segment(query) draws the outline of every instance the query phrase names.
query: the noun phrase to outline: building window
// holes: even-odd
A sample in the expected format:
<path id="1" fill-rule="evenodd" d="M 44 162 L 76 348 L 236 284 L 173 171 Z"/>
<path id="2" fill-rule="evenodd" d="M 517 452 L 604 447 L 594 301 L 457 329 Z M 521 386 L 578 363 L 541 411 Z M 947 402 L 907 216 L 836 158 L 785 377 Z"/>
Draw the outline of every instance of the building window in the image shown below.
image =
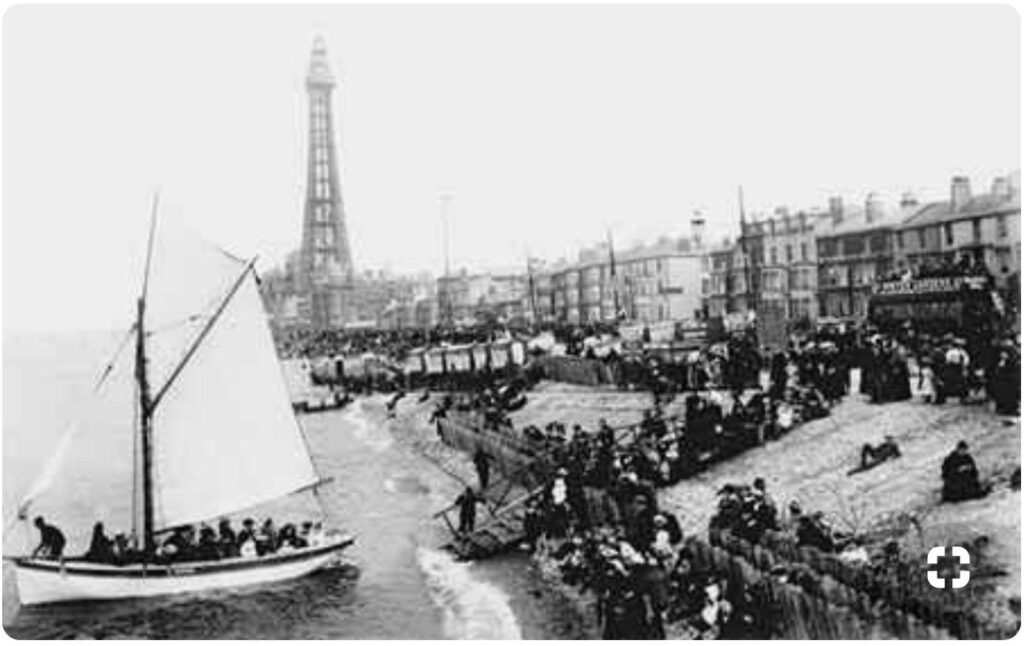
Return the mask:
<path id="1" fill-rule="evenodd" d="M 899 249 L 904 249 L 904 243 L 903 232 L 899 231 L 896 235 L 896 244 Z"/>
<path id="2" fill-rule="evenodd" d="M 1008 236 L 1008 232 L 1007 221 L 1005 214 L 1000 214 L 997 218 L 997 233 L 1000 238 L 1004 238 Z"/>
<path id="3" fill-rule="evenodd" d="M 981 222 L 980 218 L 976 218 L 972 220 L 972 229 L 973 241 L 977 243 L 981 241 Z"/>
<path id="4" fill-rule="evenodd" d="M 877 253 L 886 251 L 886 236 L 883 234 L 875 234 L 870 239 L 870 247 L 871 251 Z"/>
<path id="5" fill-rule="evenodd" d="M 953 236 L 953 232 L 952 223 L 947 222 L 943 226 L 944 234 L 946 245 L 953 245 L 954 241 Z"/>
<path id="6" fill-rule="evenodd" d="M 921 250 L 925 249 L 926 245 L 926 237 L 925 230 L 925 228 L 918 229 L 918 246 Z"/>
<path id="7" fill-rule="evenodd" d="M 865 252 L 865 239 L 859 236 L 855 236 L 845 239 L 843 245 L 845 255 L 850 256 L 859 255 Z"/>
<path id="8" fill-rule="evenodd" d="M 777 251 L 775 247 L 770 248 L 770 255 L 771 265 L 774 265 L 773 266 L 777 264 Z"/>
<path id="9" fill-rule="evenodd" d="M 807 261 L 808 259 L 807 247 L 807 243 L 803 242 L 805 243 L 801 243 L 801 260 L 803 261 Z"/>
<path id="10" fill-rule="evenodd" d="M 791 263 L 793 260 L 793 256 L 792 245 L 786 245 L 786 259 L 787 263 Z"/>

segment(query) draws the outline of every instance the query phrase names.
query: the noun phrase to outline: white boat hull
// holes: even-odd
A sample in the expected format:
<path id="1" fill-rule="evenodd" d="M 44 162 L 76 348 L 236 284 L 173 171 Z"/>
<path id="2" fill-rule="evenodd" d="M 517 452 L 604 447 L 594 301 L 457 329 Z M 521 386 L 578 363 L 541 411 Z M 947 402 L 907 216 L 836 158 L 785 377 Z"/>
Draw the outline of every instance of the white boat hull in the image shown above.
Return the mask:
<path id="1" fill-rule="evenodd" d="M 337 539 L 322 547 L 308 548 L 256 558 L 236 558 L 210 562 L 185 563 L 173 565 L 145 565 L 117 566 L 80 562 L 59 563 L 34 559 L 14 559 L 19 600 L 24 605 L 30 605 L 89 600 L 107 600 L 152 597 L 273 583 L 301 577 L 321 569 L 335 561 L 343 549 L 352 543 L 352 538 Z"/>

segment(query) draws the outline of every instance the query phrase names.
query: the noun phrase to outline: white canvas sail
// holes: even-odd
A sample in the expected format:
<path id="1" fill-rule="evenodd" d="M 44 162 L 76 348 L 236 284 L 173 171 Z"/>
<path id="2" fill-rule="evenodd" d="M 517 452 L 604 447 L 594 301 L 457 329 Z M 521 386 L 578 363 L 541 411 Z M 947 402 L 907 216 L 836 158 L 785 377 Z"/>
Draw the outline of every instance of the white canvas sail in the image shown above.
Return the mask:
<path id="1" fill-rule="evenodd" d="M 230 255 L 220 248 L 206 241 L 178 217 L 168 214 L 157 221 L 145 313 L 147 372 L 151 390 L 154 394 L 168 379 L 235 282 L 246 265 L 245 261 Z"/>
<path id="2" fill-rule="evenodd" d="M 245 278 L 196 351 L 156 407 L 153 420 L 152 458 L 154 519 L 157 530 L 215 518 L 272 500 L 314 484 L 318 478 L 292 411 L 253 272 L 247 270 Z"/>

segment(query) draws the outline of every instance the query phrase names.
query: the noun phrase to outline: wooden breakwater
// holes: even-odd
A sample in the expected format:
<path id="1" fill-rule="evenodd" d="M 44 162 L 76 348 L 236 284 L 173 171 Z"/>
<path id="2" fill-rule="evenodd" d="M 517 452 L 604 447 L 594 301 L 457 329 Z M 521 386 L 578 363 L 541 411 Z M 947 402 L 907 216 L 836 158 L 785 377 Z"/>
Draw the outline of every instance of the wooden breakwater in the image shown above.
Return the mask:
<path id="1" fill-rule="evenodd" d="M 968 600 L 950 591 L 938 591 L 928 584 L 924 567 L 901 567 L 897 575 L 883 573 L 861 564 L 843 562 L 836 554 L 822 552 L 815 548 L 797 546 L 795 537 L 785 533 L 768 531 L 760 544 L 752 544 L 725 531 L 713 531 L 709 533 L 710 546 L 741 560 L 763 575 L 777 566 L 784 566 L 805 594 L 828 606 L 852 613 L 862 620 L 880 625 L 888 632 L 902 639 L 958 638 L 963 639 L 1006 639 L 1014 633 L 993 625 L 971 611 Z M 836 640 L 853 637 L 836 636 Z"/>
<path id="2" fill-rule="evenodd" d="M 740 608 L 745 604 L 756 609 L 760 615 L 757 619 L 767 637 L 789 639 L 832 639 L 837 640 L 870 639 L 918 639 L 923 640 L 950 639 L 951 635 L 943 628 L 928 624 L 913 616 L 895 609 L 869 607 L 865 608 L 835 603 L 794 583 L 783 581 L 758 567 L 743 556 L 732 553 L 722 547 L 710 544 L 698 539 L 691 539 L 687 542 L 695 568 L 711 570 L 726 579 L 727 599 Z"/>

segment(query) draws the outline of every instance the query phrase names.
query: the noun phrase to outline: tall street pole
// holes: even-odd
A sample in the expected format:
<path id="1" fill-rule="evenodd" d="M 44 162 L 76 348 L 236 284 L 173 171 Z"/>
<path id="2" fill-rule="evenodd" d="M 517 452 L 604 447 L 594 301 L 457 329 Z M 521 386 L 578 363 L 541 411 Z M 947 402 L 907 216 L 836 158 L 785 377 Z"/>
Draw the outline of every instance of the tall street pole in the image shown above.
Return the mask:
<path id="1" fill-rule="evenodd" d="M 451 261 L 450 238 L 450 207 L 453 197 L 448 191 L 440 195 L 440 215 L 442 224 L 443 242 L 445 287 L 444 292 L 444 319 L 448 326 L 453 326 L 453 312 L 451 292 Z"/>

